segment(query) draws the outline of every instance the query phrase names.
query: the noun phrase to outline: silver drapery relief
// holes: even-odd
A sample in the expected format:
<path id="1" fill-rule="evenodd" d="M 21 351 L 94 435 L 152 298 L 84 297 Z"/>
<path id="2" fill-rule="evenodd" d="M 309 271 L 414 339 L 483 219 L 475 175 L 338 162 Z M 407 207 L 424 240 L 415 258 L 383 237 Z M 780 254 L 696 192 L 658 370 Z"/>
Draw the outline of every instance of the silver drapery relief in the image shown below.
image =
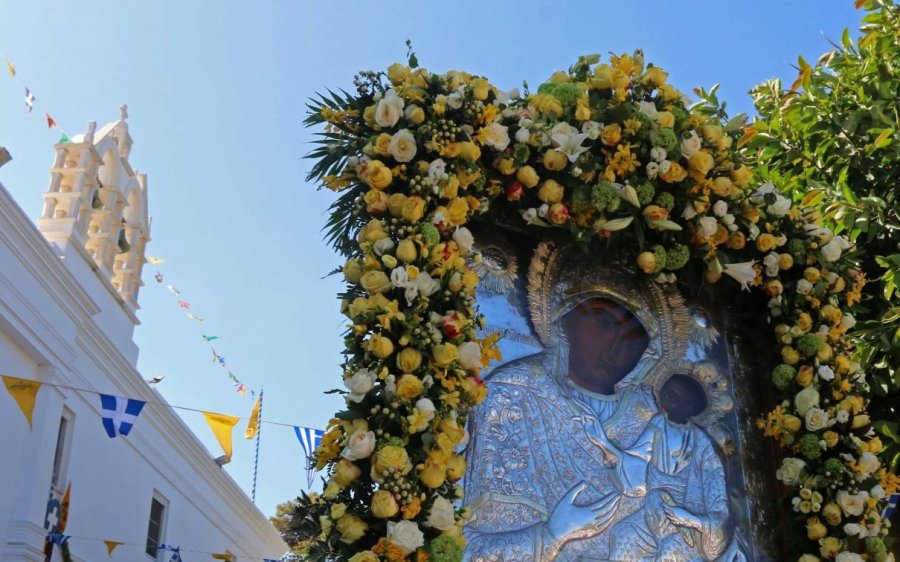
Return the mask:
<path id="1" fill-rule="evenodd" d="M 657 284 L 614 264 L 590 265 L 574 250 L 541 243 L 534 253 L 525 283 L 515 283 L 514 252 L 495 239 L 482 248 L 486 263 L 480 266 L 495 277 L 479 301 L 489 323 L 487 331 L 502 331 L 504 360 L 487 374 L 490 396 L 471 415 L 465 493 L 474 517 L 467 527 L 467 561 L 736 561 L 745 559 L 734 531 L 722 458 L 731 452 L 730 434 L 720 421 L 733 409 L 725 368 L 711 354 L 721 338 L 702 309 L 688 307 L 674 286 Z M 564 328 L 573 311 L 587 302 L 614 308 L 619 326 L 636 319 L 646 336 L 646 346 L 628 371 L 619 374 L 611 392 L 592 390 L 571 374 L 573 346 L 586 343 Z M 616 352 L 619 339 L 604 339 L 598 357 Z M 695 410 L 680 406 L 688 396 Z"/>

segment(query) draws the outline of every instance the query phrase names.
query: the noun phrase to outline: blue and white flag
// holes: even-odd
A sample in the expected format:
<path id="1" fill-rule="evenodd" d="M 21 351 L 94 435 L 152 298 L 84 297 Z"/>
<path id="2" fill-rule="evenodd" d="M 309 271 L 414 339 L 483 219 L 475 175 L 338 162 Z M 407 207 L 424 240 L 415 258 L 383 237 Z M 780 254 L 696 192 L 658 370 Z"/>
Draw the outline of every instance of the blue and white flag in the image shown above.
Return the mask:
<path id="1" fill-rule="evenodd" d="M 163 543 L 158 546 L 158 550 L 169 551 L 173 553 L 171 557 L 168 562 L 182 562 L 180 555 L 180 547 L 170 545 Z"/>
<path id="2" fill-rule="evenodd" d="M 62 545 L 66 543 L 70 536 L 59 533 L 49 533 L 45 540 L 50 543 L 57 545 Z"/>
<path id="3" fill-rule="evenodd" d="M 900 501 L 900 493 L 893 493 L 888 497 L 888 501 L 887 505 L 884 510 L 881 517 L 883 519 L 890 519 L 892 516 L 897 506 Z"/>
<path id="4" fill-rule="evenodd" d="M 31 93 L 29 88 L 26 87 L 25 98 L 25 104 L 27 107 L 28 112 L 32 112 L 34 103 L 36 100 L 35 96 Z"/>
<path id="5" fill-rule="evenodd" d="M 294 426 L 294 430 L 300 443 L 304 450 L 307 459 L 313 455 L 315 451 L 321 443 L 325 431 L 306 427 Z M 313 466 L 308 466 L 306 471 L 307 477 L 308 487 L 311 487 L 316 471 Z"/>
<path id="6" fill-rule="evenodd" d="M 102 410 L 102 423 L 109 437 L 114 438 L 118 435 L 128 435 L 137 418 L 146 402 L 129 398 L 110 395 L 100 394 Z"/>

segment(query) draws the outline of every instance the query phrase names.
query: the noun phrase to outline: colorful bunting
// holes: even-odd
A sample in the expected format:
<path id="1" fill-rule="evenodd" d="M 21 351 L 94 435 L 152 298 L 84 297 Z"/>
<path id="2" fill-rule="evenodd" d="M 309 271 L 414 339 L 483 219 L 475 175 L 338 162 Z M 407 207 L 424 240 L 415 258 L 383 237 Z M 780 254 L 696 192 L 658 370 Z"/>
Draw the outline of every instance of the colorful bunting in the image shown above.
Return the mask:
<path id="1" fill-rule="evenodd" d="M 63 133 L 60 138 L 58 142 L 58 143 L 63 144 L 71 142 L 69 136 L 64 133 Z"/>
<path id="2" fill-rule="evenodd" d="M 146 257 L 147 261 L 153 265 L 158 265 L 166 262 L 165 258 L 160 258 L 149 256 Z"/>
<path id="3" fill-rule="evenodd" d="M 168 285 L 167 288 L 169 292 L 176 296 L 180 296 L 180 291 L 179 291 L 172 285 Z"/>
<path id="4" fill-rule="evenodd" d="M 177 302 L 179 306 L 183 309 L 190 309 L 191 305 L 186 301 L 182 300 L 178 300 Z"/>
<path id="5" fill-rule="evenodd" d="M 203 411 L 202 413 L 218 442 L 222 448 L 227 459 L 230 460 L 232 455 L 232 428 L 240 421 L 238 417 L 223 414 Z"/>
<path id="6" fill-rule="evenodd" d="M 9 393 L 16 402 L 28 422 L 30 430 L 32 427 L 32 417 L 37 395 L 42 383 L 37 381 L 9 376 L 10 375 L 2 375 L 4 383 Z"/>
<path id="7" fill-rule="evenodd" d="M 29 113 L 33 110 L 33 106 L 35 101 L 36 101 L 36 97 L 31 93 L 30 89 L 26 87 L 25 92 L 25 104 Z"/>
<path id="8" fill-rule="evenodd" d="M 202 335 L 203 338 L 208 342 L 210 342 L 220 338 L 217 336 L 212 336 Z"/>
<path id="9" fill-rule="evenodd" d="M 164 279 L 163 275 L 158 272 L 157 272 L 154 277 L 157 282 L 159 283 L 163 283 Z"/>
<path id="10" fill-rule="evenodd" d="M 158 550 L 169 551 L 173 553 L 172 557 L 169 560 L 169 562 L 182 562 L 180 555 L 180 547 L 169 545 L 164 543 L 164 544 L 159 545 Z"/>
<path id="11" fill-rule="evenodd" d="M 48 128 L 53 128 L 57 127 L 57 123 L 56 122 L 49 113 L 45 113 L 45 115 L 47 122 Z"/>
<path id="12" fill-rule="evenodd" d="M 260 418 L 261 396 L 255 401 L 244 434 L 245 439 L 252 439 L 258 434 Z"/>
<path id="13" fill-rule="evenodd" d="M 193 315 L 192 313 L 187 313 L 188 318 L 189 318 L 196 321 L 200 323 L 204 323 L 205 319 L 201 317 Z"/>
<path id="14" fill-rule="evenodd" d="M 222 560 L 229 562 L 235 562 L 236 560 L 235 556 L 229 551 L 227 550 L 223 553 L 213 553 L 212 556 L 213 559 Z"/>
<path id="15" fill-rule="evenodd" d="M 114 550 L 119 546 L 125 544 L 124 542 L 109 540 L 103 540 L 107 548 L 110 559 Z"/>
<path id="16" fill-rule="evenodd" d="M 16 75 L 16 70 L 14 65 L 8 60 L 6 62 L 8 70 L 9 73 L 11 77 L 15 77 Z"/>
<path id="17" fill-rule="evenodd" d="M 110 395 L 100 394 L 102 410 L 102 423 L 109 437 L 114 438 L 118 435 L 127 436 L 146 402 L 129 398 Z"/>
<path id="18" fill-rule="evenodd" d="M 307 459 L 312 456 L 321 443 L 322 439 L 324 435 L 324 431 L 306 427 L 294 426 L 295 433 L 303 449 Z M 313 465 L 309 465 L 306 470 L 308 487 L 311 487 L 316 471 Z"/>

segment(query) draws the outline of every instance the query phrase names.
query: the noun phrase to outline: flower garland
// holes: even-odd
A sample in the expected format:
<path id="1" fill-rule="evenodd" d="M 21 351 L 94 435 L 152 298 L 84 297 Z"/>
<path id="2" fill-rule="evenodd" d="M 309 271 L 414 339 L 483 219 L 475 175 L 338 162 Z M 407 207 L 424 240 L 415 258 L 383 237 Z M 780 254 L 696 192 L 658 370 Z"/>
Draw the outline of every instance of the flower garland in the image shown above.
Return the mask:
<path id="1" fill-rule="evenodd" d="M 820 559 L 885 560 L 884 527 L 879 516 L 885 494 L 898 490 L 898 478 L 882 469 L 876 454 L 882 449 L 866 414 L 868 388 L 847 336 L 865 279 L 855 272 L 850 243 L 820 226 L 816 210 L 787 199 L 772 185 L 753 186 L 753 174 L 738 158 L 743 118 L 727 121 L 713 91 L 696 90 L 702 101 L 694 104 L 667 83 L 667 72 L 645 63 L 640 52 L 601 63 L 598 55 L 582 57 L 566 72 L 557 72 L 534 93 L 501 92 L 484 78 L 457 71 L 437 75 L 412 65 L 393 64 L 386 73 L 365 72 L 356 77 L 357 93 L 330 93 L 311 103 L 307 125 L 324 125 L 310 178 L 340 193 L 328 225 L 328 239 L 347 257 L 342 311 L 350 320 L 343 366 L 347 408 L 332 419 L 314 461 L 329 474 L 323 495 L 302 498 L 302 510 L 317 541 L 310 554 L 314 559 L 347 558 L 355 562 L 462 559 L 467 509 L 454 507 L 463 494 L 456 482 L 465 474 L 466 416 L 487 394 L 478 373 L 499 355 L 495 336 L 479 340 L 475 290 L 479 279 L 466 260 L 479 260 L 467 222 L 494 213 L 517 212 L 525 224 L 569 230 L 577 244 L 635 244 L 635 266 L 661 283 L 676 282 L 676 272 L 697 271 L 697 282 L 716 283 L 725 275 L 766 295 L 780 356 L 770 379 L 784 401 L 758 422 L 759 428 L 781 445 L 786 456 L 776 476 L 791 492 L 796 523 L 805 526 L 809 540 L 795 548 L 802 562 Z"/>

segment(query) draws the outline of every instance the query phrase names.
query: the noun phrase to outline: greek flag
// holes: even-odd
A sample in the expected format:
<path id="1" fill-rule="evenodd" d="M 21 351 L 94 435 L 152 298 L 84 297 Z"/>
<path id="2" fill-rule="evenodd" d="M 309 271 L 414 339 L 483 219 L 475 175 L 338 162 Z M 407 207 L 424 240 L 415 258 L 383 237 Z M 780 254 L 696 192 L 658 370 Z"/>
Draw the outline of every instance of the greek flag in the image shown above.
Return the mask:
<path id="1" fill-rule="evenodd" d="M 321 443 L 324 432 L 320 430 L 306 427 L 294 426 L 294 430 L 300 443 L 304 450 L 307 459 L 313 455 L 315 451 Z M 308 466 L 306 471 L 308 487 L 311 487 L 316 471 L 313 466 Z"/>
<path id="2" fill-rule="evenodd" d="M 887 519 L 891 518 L 897 506 L 900 501 L 900 493 L 894 493 L 889 496 L 887 505 L 884 510 L 882 514 L 882 519 Z"/>
<path id="3" fill-rule="evenodd" d="M 70 537 L 61 533 L 51 533 L 47 535 L 45 540 L 51 544 L 60 545 L 60 546 L 66 543 Z"/>
<path id="4" fill-rule="evenodd" d="M 129 398 L 110 395 L 100 394 L 102 411 L 102 423 L 109 437 L 114 438 L 118 435 L 128 435 L 137 418 L 145 404 L 144 401 Z"/>
<path id="5" fill-rule="evenodd" d="M 165 551 L 170 551 L 173 553 L 171 557 L 168 562 L 182 562 L 182 558 L 180 556 L 180 547 L 170 545 L 163 543 L 158 546 L 158 550 Z"/>

